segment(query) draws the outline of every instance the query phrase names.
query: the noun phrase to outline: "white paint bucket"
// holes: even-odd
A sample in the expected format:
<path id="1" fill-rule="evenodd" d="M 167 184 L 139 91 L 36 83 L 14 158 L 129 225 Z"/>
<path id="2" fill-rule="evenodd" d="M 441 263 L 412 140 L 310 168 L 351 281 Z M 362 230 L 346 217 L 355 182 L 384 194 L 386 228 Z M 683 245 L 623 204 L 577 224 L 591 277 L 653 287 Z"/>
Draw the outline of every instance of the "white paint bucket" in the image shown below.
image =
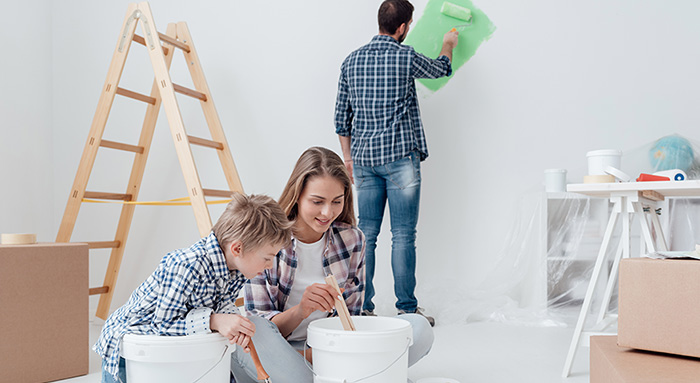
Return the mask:
<path id="1" fill-rule="evenodd" d="M 566 192 L 567 176 L 567 169 L 546 169 L 544 172 L 545 190 L 548 192 Z"/>
<path id="2" fill-rule="evenodd" d="M 339 317 L 320 319 L 309 323 L 307 341 L 313 352 L 314 383 L 403 383 L 407 382 L 408 360 L 408 349 L 412 342 L 412 330 L 409 322 L 401 319 L 388 317 L 352 316 L 356 331 L 344 331 Z"/>
<path id="3" fill-rule="evenodd" d="M 605 171 L 607 166 L 611 166 L 614 168 L 620 169 L 622 152 L 619 150 L 596 150 L 594 151 L 590 151 L 586 154 L 588 162 L 588 175 L 608 175 Z"/>
<path id="4" fill-rule="evenodd" d="M 127 383 L 148 383 L 171 382 L 226 383 L 230 382 L 230 354 L 236 349 L 229 346 L 228 340 L 216 332 L 207 334 L 184 336 L 166 336 L 126 334 L 122 340 L 121 355 L 126 361 Z"/>

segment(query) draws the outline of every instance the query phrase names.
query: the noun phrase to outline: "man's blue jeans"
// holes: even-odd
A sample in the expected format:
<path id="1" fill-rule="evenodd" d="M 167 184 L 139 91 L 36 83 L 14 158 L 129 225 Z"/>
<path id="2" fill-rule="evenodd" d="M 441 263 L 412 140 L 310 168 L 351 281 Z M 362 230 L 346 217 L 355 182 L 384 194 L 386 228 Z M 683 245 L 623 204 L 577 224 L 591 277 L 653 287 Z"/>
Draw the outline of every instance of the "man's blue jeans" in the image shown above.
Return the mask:
<path id="1" fill-rule="evenodd" d="M 414 294 L 416 283 L 415 275 L 416 261 L 415 240 L 419 209 L 421 179 L 419 154 L 413 151 L 406 157 L 384 165 L 376 166 L 353 166 L 353 172 L 357 195 L 359 218 L 359 226 L 366 238 L 366 285 L 363 309 L 374 310 L 372 299 L 375 294 L 373 279 L 375 268 L 375 256 L 376 242 L 381 226 L 385 207 L 388 200 L 392 238 L 392 248 L 391 261 L 394 279 L 394 289 L 397 299 L 396 308 L 410 313 L 416 311 L 417 301 Z"/>

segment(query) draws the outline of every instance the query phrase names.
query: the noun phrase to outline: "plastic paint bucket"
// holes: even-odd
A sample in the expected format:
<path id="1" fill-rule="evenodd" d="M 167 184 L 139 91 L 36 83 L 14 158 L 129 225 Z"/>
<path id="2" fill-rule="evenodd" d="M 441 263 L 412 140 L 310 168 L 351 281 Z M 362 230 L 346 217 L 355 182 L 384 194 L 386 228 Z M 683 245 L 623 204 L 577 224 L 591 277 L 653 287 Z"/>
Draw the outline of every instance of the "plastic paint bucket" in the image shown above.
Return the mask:
<path id="1" fill-rule="evenodd" d="M 586 154 L 588 162 L 588 175 L 608 175 L 605 171 L 607 166 L 611 166 L 614 168 L 620 169 L 622 152 L 619 150 L 596 150 L 594 151 L 590 151 Z"/>
<path id="2" fill-rule="evenodd" d="M 310 323 L 308 330 L 307 341 L 313 352 L 314 383 L 360 382 L 365 383 L 403 383 L 407 382 L 408 362 L 408 349 L 412 342 L 412 330 L 409 322 L 398 318 L 352 316 L 356 331 L 344 331 L 339 317 L 319 319 Z"/>
<path id="3" fill-rule="evenodd" d="M 228 340 L 216 332 L 207 334 L 184 336 L 166 336 L 126 334 L 122 340 L 121 355 L 126 361 L 127 383 L 144 383 L 173 382 L 226 383 L 230 382 L 230 354 L 236 349 L 229 346 Z"/>
<path id="4" fill-rule="evenodd" d="M 567 170 L 565 169 L 546 169 L 544 172 L 545 190 L 548 192 L 566 192 Z"/>

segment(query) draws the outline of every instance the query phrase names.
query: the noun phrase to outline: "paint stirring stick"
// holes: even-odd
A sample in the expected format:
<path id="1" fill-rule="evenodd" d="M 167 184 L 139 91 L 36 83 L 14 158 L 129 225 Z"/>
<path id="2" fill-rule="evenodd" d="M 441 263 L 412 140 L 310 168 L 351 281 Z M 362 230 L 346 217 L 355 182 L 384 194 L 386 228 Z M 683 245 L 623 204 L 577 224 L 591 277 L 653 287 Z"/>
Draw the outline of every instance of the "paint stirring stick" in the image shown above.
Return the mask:
<path id="1" fill-rule="evenodd" d="M 341 292 L 338 284 L 336 278 L 331 274 L 324 278 L 326 283 L 335 289 L 338 294 L 335 299 L 335 306 L 343 326 L 344 330 L 349 331 L 354 331 L 356 330 L 345 302 L 342 298 Z"/>

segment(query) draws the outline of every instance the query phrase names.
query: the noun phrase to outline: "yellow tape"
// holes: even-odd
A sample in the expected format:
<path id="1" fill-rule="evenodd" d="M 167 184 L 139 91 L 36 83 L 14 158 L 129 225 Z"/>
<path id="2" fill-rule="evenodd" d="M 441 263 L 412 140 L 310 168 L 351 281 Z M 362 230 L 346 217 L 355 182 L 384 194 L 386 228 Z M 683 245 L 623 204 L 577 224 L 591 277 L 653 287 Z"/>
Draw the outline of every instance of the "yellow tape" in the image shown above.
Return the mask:
<path id="1" fill-rule="evenodd" d="M 81 202 L 100 203 L 111 203 L 133 205 L 165 206 L 180 206 L 191 205 L 191 201 L 189 201 L 189 197 L 184 197 L 161 201 L 114 201 L 96 200 L 83 198 Z M 223 200 L 206 201 L 206 204 L 210 205 L 217 204 L 223 204 L 227 203 L 231 201 L 231 199 L 225 199 Z"/>

